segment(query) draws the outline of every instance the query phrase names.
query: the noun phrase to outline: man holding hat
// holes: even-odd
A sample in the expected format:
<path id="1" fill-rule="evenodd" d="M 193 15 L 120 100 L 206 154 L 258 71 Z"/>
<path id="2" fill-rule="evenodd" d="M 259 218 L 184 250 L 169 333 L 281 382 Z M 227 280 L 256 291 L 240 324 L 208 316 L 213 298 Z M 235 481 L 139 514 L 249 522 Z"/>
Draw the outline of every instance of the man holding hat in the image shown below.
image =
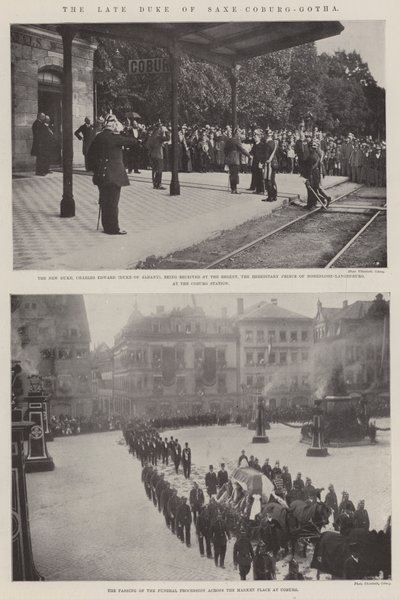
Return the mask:
<path id="1" fill-rule="evenodd" d="M 129 181 L 124 167 L 122 147 L 134 143 L 134 139 L 117 134 L 122 128 L 115 115 L 109 114 L 105 120 L 103 131 L 94 138 L 88 150 L 87 161 L 88 169 L 94 171 L 93 182 L 99 189 L 99 203 L 101 211 L 103 231 L 109 235 L 123 235 L 127 232 L 119 229 L 118 209 L 121 187 L 129 185 Z"/>

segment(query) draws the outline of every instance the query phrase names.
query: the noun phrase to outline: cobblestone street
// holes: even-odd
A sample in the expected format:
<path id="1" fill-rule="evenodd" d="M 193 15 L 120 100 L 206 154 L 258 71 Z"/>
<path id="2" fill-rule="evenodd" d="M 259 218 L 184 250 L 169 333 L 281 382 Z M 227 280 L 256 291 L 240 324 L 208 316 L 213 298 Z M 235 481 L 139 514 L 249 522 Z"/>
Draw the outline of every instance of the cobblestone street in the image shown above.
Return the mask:
<path id="1" fill-rule="evenodd" d="M 187 581 L 238 580 L 239 576 L 232 566 L 233 540 L 228 545 L 225 571 L 215 567 L 213 561 L 200 557 L 192 525 L 192 548 L 187 548 L 166 528 L 163 517 L 147 498 L 140 477 L 140 463 L 129 454 L 126 446 L 118 443 L 123 438 L 120 431 L 104 433 L 58 438 L 47 446 L 57 466 L 53 472 L 29 474 L 27 479 L 33 550 L 36 567 L 47 580 L 174 580 Z M 241 449 L 246 449 L 247 455 L 254 454 L 263 462 L 266 457 L 286 463 L 294 476 L 299 469 L 306 476 L 311 476 L 314 485 L 326 487 L 332 481 L 338 494 L 345 488 L 353 500 L 365 499 L 372 527 L 381 528 L 390 512 L 390 481 L 387 475 L 390 467 L 390 432 L 379 433 L 377 445 L 329 450 L 329 458 L 306 458 L 306 447 L 298 442 L 299 431 L 275 424 L 269 432 L 270 444 L 262 446 L 251 445 L 252 432 L 235 425 L 224 427 L 193 428 L 162 432 L 163 436 L 175 435 L 183 443 L 187 440 L 192 448 L 193 464 L 191 481 L 186 481 L 181 473 L 175 476 L 170 465 L 165 471 L 167 478 L 184 494 L 188 493 L 193 480 L 198 479 L 203 487 L 204 475 L 211 463 L 217 468 L 222 460 L 226 462 L 228 471 L 232 471 Z M 287 570 L 287 563 L 280 561 L 278 565 L 278 577 L 281 581 Z M 306 578 L 313 577 L 314 571 L 304 570 Z"/>

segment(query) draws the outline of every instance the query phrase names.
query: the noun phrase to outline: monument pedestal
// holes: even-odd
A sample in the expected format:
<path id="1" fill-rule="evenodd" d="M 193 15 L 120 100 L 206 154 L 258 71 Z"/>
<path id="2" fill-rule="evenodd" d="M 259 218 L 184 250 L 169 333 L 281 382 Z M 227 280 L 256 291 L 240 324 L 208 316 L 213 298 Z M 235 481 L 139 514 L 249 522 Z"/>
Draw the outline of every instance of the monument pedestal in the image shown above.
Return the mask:
<path id="1" fill-rule="evenodd" d="M 306 455 L 310 457 L 325 457 L 329 455 L 327 448 L 323 446 L 322 429 L 321 420 L 323 412 L 320 407 L 321 401 L 315 401 L 315 405 L 313 417 L 313 423 L 312 438 L 311 447 L 307 449 Z"/>
<path id="2" fill-rule="evenodd" d="M 269 443 L 269 438 L 265 435 L 264 418 L 265 414 L 264 403 L 261 396 L 258 400 L 258 407 L 256 423 L 256 435 L 252 439 L 252 443 Z"/>
<path id="3" fill-rule="evenodd" d="M 33 424 L 32 422 L 22 421 L 22 415 L 21 410 L 13 410 L 12 417 L 12 530 L 12 577 L 13 581 L 39 581 L 44 579 L 36 570 L 33 559 L 31 541 L 28 509 L 26 485 L 24 466 L 25 462 L 24 449 L 24 441 L 27 437 Z"/>
<path id="4" fill-rule="evenodd" d="M 28 454 L 26 459 L 25 472 L 52 471 L 55 466 L 52 458 L 48 453 L 45 434 L 46 430 L 47 413 L 46 406 L 46 398 L 41 387 L 40 381 L 37 381 L 38 377 L 32 376 L 30 382 L 32 390 L 28 395 L 28 404 L 27 417 L 33 424 L 29 433 L 28 446 Z"/>

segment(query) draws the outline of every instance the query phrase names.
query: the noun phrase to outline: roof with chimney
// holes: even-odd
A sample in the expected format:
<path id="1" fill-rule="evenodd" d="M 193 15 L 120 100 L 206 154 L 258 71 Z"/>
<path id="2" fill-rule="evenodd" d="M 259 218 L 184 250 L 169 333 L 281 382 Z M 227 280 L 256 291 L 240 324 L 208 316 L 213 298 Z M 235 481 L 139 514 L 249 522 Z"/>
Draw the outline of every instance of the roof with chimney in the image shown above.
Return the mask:
<path id="1" fill-rule="evenodd" d="M 349 305 L 344 301 L 342 308 L 324 308 L 319 301 L 318 307 L 317 320 L 322 320 L 331 322 L 345 320 L 359 320 L 364 318 L 367 314 L 373 302 L 371 301 L 357 301 Z"/>
<path id="2" fill-rule="evenodd" d="M 285 320 L 302 320 L 311 322 L 313 320 L 308 317 L 281 307 L 275 303 L 263 301 L 244 310 L 243 314 L 237 317 L 237 322 L 261 320 L 263 319 L 268 320 L 280 319 Z"/>

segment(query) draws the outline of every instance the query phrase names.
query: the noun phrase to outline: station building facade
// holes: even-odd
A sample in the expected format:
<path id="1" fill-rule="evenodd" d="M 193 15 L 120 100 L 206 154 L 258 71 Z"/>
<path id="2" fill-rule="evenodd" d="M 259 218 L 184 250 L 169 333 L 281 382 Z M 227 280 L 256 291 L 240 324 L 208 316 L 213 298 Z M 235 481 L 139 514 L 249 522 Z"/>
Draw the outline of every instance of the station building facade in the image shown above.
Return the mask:
<path id="1" fill-rule="evenodd" d="M 50 402 L 50 415 L 68 415 L 73 417 L 90 416 L 93 410 L 92 395 L 90 381 L 91 377 L 90 354 L 90 333 L 83 296 L 79 295 L 22 295 L 13 297 L 11 357 L 13 361 L 21 366 L 22 371 L 17 389 L 17 400 L 23 405 L 29 391 L 29 375 L 39 375 L 42 380 L 44 392 L 48 395 Z"/>
<path id="2" fill-rule="evenodd" d="M 62 40 L 56 26 L 22 25 L 11 25 L 11 80 L 12 102 L 12 163 L 13 171 L 33 171 L 35 158 L 31 156 L 32 138 L 32 125 L 36 118 L 38 112 L 43 112 L 49 116 L 56 141 L 60 151 L 59 155 L 54 157 L 55 163 L 61 159 L 62 134 L 63 53 Z M 93 120 L 94 104 L 94 89 L 93 62 L 96 45 L 78 35 L 73 39 L 72 50 L 73 99 L 73 126 L 75 131 L 87 116 Z M 74 161 L 77 166 L 84 163 L 81 144 L 78 139 L 74 139 Z"/>

